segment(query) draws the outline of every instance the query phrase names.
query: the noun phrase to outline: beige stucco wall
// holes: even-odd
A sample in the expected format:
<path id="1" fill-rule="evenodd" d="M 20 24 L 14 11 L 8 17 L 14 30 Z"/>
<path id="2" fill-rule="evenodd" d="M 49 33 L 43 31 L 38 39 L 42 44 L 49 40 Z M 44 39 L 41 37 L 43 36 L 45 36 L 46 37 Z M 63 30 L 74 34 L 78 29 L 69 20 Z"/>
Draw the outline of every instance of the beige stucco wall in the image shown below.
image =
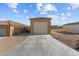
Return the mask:
<path id="1" fill-rule="evenodd" d="M 79 31 L 79 24 L 76 25 L 69 25 L 63 26 L 64 31 L 76 33 L 78 32 L 79 33 L 78 29 Z"/>
<path id="2" fill-rule="evenodd" d="M 13 36 L 14 32 L 14 27 L 12 26 L 10 26 L 10 34 L 8 35 Z"/>

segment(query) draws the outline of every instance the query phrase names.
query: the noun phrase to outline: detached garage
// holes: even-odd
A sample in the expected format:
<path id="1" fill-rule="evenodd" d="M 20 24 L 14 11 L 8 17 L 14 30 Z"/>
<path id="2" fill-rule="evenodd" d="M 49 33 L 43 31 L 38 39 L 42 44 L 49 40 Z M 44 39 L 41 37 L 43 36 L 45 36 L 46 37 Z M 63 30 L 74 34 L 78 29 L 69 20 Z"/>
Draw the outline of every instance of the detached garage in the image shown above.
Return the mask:
<path id="1" fill-rule="evenodd" d="M 30 18 L 31 22 L 32 34 L 49 34 L 50 33 L 51 25 L 51 18 Z"/>

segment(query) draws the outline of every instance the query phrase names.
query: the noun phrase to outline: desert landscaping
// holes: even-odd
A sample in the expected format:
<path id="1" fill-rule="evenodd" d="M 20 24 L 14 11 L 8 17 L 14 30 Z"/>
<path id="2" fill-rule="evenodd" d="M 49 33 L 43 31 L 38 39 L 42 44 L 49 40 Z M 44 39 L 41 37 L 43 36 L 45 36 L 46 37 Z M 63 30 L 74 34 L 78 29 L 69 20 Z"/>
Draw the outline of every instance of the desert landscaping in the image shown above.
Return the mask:
<path id="1" fill-rule="evenodd" d="M 77 33 L 66 32 L 68 31 L 66 30 L 65 32 L 63 28 L 58 28 L 60 29 L 52 29 L 51 31 L 51 35 L 58 40 L 69 46 L 71 46 L 69 47 L 76 49 L 74 48 L 79 48 L 79 34 Z"/>

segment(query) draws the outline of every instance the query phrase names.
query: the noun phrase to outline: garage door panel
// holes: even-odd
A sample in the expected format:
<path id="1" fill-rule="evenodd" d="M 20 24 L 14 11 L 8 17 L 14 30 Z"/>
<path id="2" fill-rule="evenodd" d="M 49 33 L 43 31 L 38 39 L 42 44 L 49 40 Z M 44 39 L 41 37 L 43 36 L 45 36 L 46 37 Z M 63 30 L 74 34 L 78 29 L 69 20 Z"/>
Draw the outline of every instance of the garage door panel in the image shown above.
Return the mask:
<path id="1" fill-rule="evenodd" d="M 0 36 L 4 36 L 7 35 L 6 29 L 2 28 L 0 28 Z"/>
<path id="2" fill-rule="evenodd" d="M 33 25 L 33 34 L 47 34 L 48 32 L 48 25 L 47 27 L 48 23 L 49 22 L 34 22 Z"/>

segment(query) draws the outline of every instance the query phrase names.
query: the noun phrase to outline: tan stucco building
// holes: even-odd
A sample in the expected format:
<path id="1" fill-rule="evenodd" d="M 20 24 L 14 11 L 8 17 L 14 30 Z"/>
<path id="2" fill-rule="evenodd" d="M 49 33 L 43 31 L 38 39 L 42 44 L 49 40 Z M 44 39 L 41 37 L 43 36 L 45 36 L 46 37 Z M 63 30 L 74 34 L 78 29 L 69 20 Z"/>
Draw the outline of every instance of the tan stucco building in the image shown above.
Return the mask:
<path id="1" fill-rule="evenodd" d="M 27 26 L 23 24 L 17 22 L 11 21 L 0 21 L 0 36 L 13 36 L 14 34 L 23 32 L 24 28 L 27 28 Z"/>
<path id="2" fill-rule="evenodd" d="M 79 33 L 79 22 L 75 22 L 77 23 L 71 23 L 63 25 L 63 27 L 64 31 L 72 33 Z"/>
<path id="3" fill-rule="evenodd" d="M 32 31 L 31 30 L 32 34 L 49 34 L 51 29 L 51 18 L 30 18 L 31 23 L 31 27 Z"/>

